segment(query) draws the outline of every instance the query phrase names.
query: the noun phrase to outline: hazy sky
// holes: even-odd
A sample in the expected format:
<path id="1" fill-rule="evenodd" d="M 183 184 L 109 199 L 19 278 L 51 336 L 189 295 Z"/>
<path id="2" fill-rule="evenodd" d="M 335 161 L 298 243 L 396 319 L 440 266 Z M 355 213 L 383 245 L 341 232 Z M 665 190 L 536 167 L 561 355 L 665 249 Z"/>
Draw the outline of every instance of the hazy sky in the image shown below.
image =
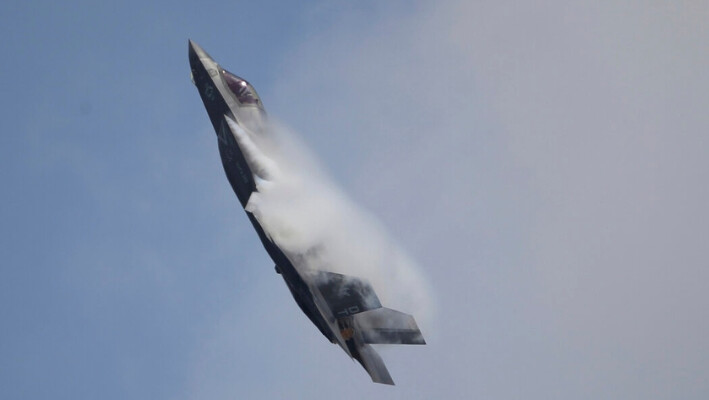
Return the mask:
<path id="1" fill-rule="evenodd" d="M 158 399 L 265 398 L 703 399 L 709 397 L 709 160 L 709 27 L 709 3 L 701 1 L 569 2 L 548 0 L 529 2 L 280 1 L 179 3 L 7 2 L 0 5 L 0 70 L 4 75 L 0 107 L 0 176 L 3 196 L 0 217 L 0 399 L 146 398 Z M 423 330 L 428 346 L 393 347 L 381 350 L 397 387 L 377 385 L 337 347 L 328 343 L 299 310 L 256 237 L 225 178 L 218 155 L 215 136 L 198 95 L 188 78 L 187 38 L 195 40 L 229 70 L 251 81 L 271 115 L 296 130 L 347 194 L 376 217 L 420 265 L 435 296 L 436 316 Z"/>

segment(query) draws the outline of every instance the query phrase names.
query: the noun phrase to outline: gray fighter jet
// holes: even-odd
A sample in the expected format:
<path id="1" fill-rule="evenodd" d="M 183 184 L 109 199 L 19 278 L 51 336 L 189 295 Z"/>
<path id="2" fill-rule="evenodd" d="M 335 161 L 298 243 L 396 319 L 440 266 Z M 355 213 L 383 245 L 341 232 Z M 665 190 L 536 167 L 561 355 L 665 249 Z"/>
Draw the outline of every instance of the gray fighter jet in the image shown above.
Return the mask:
<path id="1" fill-rule="evenodd" d="M 304 267 L 296 254 L 287 254 L 271 238 L 251 212 L 245 210 L 267 252 L 275 264 L 275 271 L 281 275 L 297 304 L 305 314 L 328 340 L 341 346 L 344 351 L 362 365 L 375 383 L 394 384 L 382 359 L 370 344 L 426 344 L 413 316 L 383 307 L 371 285 L 365 279 Z M 257 191 L 258 167 L 254 165 L 240 135 L 267 135 L 266 113 L 260 98 L 251 84 L 221 67 L 200 46 L 189 40 L 189 58 L 192 79 L 200 95 L 217 136 L 217 142 L 222 162 L 227 178 L 242 206 L 246 207 L 252 194 Z"/>

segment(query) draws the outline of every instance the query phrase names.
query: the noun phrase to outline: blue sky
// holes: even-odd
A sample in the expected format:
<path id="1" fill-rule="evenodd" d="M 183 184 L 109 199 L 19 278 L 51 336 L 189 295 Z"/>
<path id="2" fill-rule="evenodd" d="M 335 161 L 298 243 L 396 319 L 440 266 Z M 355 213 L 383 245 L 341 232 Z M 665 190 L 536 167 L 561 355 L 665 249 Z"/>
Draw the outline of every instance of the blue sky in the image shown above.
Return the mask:
<path id="1" fill-rule="evenodd" d="M 0 4 L 2 95 L 0 99 L 0 174 L 3 190 L 0 227 L 0 398 L 330 398 L 335 392 L 339 398 L 705 398 L 709 393 L 709 307 L 706 240 L 709 235 L 707 138 L 709 104 L 707 6 L 702 2 L 606 3 L 541 1 L 521 4 L 502 2 L 264 2 L 155 3 L 37 2 Z M 271 114 L 297 131 L 345 192 L 375 216 L 420 265 L 435 294 L 436 316 L 425 331 L 428 346 L 382 350 L 397 386 L 377 386 L 335 346 L 330 345 L 299 311 L 246 220 L 223 174 L 211 126 L 189 78 L 187 38 L 195 40 L 229 70 L 251 81 Z"/>

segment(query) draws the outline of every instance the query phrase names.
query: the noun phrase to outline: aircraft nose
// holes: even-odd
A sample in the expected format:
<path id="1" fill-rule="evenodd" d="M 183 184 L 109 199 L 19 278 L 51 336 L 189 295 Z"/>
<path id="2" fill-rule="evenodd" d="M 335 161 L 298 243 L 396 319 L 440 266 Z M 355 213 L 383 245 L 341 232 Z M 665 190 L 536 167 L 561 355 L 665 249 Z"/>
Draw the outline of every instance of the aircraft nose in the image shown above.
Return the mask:
<path id="1" fill-rule="evenodd" d="M 190 59 L 195 58 L 199 59 L 203 59 L 205 58 L 211 60 L 213 60 L 209 54 L 204 51 L 198 44 L 191 40 L 188 40 L 189 46 L 189 53 Z"/>

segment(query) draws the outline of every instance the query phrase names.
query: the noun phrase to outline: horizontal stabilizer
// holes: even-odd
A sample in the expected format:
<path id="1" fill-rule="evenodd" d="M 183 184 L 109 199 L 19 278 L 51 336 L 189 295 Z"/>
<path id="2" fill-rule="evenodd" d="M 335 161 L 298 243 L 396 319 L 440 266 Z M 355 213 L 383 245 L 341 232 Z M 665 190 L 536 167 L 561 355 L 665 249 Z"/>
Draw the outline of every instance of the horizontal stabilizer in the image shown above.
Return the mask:
<path id="1" fill-rule="evenodd" d="M 353 317 L 355 328 L 361 335 L 364 343 L 375 344 L 425 344 L 422 334 L 412 316 L 398 311 L 386 308 L 379 308 L 357 314 Z"/>

